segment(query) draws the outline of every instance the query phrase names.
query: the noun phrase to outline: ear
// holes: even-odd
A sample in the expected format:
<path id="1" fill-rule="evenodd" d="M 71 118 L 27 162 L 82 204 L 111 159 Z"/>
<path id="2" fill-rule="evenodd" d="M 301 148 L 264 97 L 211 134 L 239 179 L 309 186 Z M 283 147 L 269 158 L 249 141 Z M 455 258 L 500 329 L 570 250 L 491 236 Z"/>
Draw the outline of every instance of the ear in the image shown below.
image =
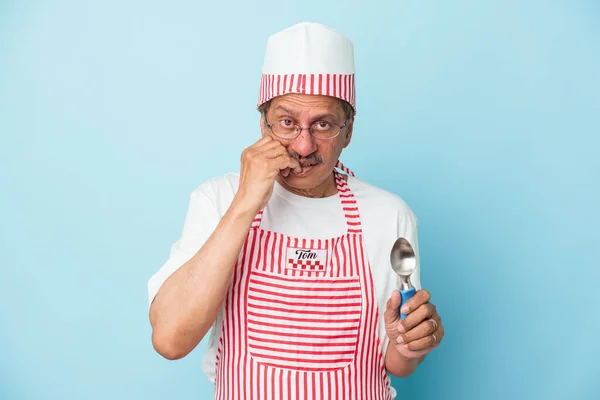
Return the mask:
<path id="1" fill-rule="evenodd" d="M 344 144 L 343 148 L 346 148 L 350 143 L 352 137 L 353 129 L 353 125 L 354 119 L 352 118 L 349 122 L 348 120 L 348 125 L 346 129 L 346 135 L 344 139 Z"/>
<path id="2" fill-rule="evenodd" d="M 262 112 L 260 117 L 259 124 L 259 125 L 261 133 L 261 137 L 264 137 L 269 135 L 267 126 L 266 125 L 266 121 L 265 117 L 263 113 Z"/>

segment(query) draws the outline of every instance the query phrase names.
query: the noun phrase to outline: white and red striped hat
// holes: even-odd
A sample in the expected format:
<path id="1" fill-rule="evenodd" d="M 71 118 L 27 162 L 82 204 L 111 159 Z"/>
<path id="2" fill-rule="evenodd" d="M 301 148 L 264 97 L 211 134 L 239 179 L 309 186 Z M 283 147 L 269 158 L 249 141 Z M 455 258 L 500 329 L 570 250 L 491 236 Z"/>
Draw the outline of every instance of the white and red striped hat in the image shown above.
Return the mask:
<path id="1" fill-rule="evenodd" d="M 333 96 L 348 101 L 356 111 L 354 74 L 355 73 L 353 43 L 340 33 L 326 26 L 315 23 L 299 23 L 268 37 L 263 67 L 258 107 L 276 96 L 292 93 Z"/>

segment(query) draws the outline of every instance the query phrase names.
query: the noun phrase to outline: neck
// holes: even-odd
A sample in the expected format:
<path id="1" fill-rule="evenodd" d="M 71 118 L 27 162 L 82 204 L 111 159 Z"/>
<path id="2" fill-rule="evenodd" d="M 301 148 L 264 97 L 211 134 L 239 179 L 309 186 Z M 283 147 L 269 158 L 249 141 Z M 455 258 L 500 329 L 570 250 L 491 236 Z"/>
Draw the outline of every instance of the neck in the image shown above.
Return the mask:
<path id="1" fill-rule="evenodd" d="M 323 198 L 331 196 L 337 194 L 337 185 L 335 181 L 334 173 L 331 173 L 325 180 L 315 187 L 308 189 L 300 189 L 289 186 L 279 175 L 277 178 L 277 180 L 280 185 L 288 191 L 297 195 L 312 198 Z"/>

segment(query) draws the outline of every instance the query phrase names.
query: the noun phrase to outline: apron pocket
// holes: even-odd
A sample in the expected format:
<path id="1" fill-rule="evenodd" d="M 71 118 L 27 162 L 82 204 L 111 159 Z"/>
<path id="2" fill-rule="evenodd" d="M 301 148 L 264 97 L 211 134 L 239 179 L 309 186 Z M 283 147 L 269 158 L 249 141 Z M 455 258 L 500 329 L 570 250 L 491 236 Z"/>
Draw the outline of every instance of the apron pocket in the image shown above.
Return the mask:
<path id="1" fill-rule="evenodd" d="M 341 278 L 322 278 L 316 279 L 287 277 L 261 272 L 251 271 L 247 296 L 247 317 L 246 332 L 250 354 L 257 363 L 278 368 L 307 371 L 329 371 L 345 368 L 355 359 L 362 309 L 362 297 L 359 277 Z"/>

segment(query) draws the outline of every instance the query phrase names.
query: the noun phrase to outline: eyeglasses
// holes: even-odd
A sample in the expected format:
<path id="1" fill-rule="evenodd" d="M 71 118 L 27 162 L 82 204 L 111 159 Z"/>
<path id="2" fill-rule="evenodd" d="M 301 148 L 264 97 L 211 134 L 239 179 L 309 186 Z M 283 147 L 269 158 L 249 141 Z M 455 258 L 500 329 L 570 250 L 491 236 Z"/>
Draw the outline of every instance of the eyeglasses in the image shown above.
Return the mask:
<path id="1" fill-rule="evenodd" d="M 280 138 L 288 140 L 297 138 L 303 130 L 308 129 L 311 135 L 317 139 L 328 140 L 332 139 L 337 136 L 338 136 L 342 129 L 347 126 L 348 119 L 345 121 L 343 125 L 339 125 L 325 121 L 318 121 L 314 123 L 308 128 L 304 128 L 298 125 L 292 119 L 283 119 L 273 124 L 269 124 L 265 115 L 266 126 L 271 130 L 274 135 Z"/>

